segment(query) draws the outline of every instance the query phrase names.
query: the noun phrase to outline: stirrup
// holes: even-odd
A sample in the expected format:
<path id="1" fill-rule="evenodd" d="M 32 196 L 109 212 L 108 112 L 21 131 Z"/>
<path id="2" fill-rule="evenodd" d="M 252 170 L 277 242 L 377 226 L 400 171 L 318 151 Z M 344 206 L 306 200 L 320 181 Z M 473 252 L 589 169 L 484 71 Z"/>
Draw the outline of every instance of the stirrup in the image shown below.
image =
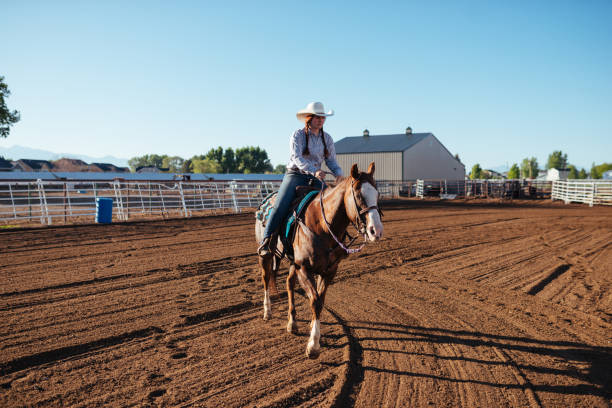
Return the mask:
<path id="1" fill-rule="evenodd" d="M 266 237 L 262 242 L 257 251 L 258 255 L 262 257 L 268 256 L 272 253 L 270 249 L 270 238 Z"/>

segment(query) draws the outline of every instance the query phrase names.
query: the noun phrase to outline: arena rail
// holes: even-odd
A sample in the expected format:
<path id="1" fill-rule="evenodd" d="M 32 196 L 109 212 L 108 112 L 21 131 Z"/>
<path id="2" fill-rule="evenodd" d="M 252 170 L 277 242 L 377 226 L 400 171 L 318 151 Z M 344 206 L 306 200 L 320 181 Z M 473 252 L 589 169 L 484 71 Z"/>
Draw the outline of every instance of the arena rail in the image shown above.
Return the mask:
<path id="1" fill-rule="evenodd" d="M 63 180 L 45 181 L 39 180 L 0 181 L 0 222 L 7 224 L 39 223 L 49 225 L 59 222 L 68 223 L 90 223 L 94 221 L 97 197 L 113 198 L 113 221 L 123 221 L 154 216 L 167 217 L 190 217 L 196 215 L 227 213 L 238 213 L 256 208 L 265 196 L 280 186 L 280 181 L 195 181 L 93 180 Z M 583 202 L 589 204 L 612 204 L 612 182 L 583 181 L 561 182 L 545 182 L 533 180 L 431 180 L 397 181 L 380 180 L 376 183 L 382 199 L 405 197 L 423 197 L 427 196 L 444 198 L 465 197 L 530 197 L 559 199 L 568 202 Z"/>
<path id="2" fill-rule="evenodd" d="M 433 179 L 427 179 L 423 180 L 419 179 L 416 183 L 416 196 L 420 198 L 428 197 L 453 198 L 466 198 L 470 197 L 487 198 L 547 198 L 551 196 L 552 182 L 550 181 L 523 179 L 511 179 L 499 180 L 491 179 L 459 180 Z"/>
<path id="3" fill-rule="evenodd" d="M 0 181 L 0 221 L 7 223 L 40 221 L 40 223 L 50 225 L 57 221 L 70 222 L 93 222 L 96 212 L 96 199 L 102 197 L 113 198 L 113 219 L 119 221 L 154 215 L 166 217 L 177 216 L 189 217 L 196 213 L 201 214 L 225 212 L 237 213 L 247 209 L 256 207 L 267 194 L 278 189 L 280 182 L 261 181 L 257 182 L 246 181 L 214 182 L 180 181 L 127 181 L 123 180 L 95 181 L 79 180 L 45 181 L 39 180 L 32 181 Z"/>
<path id="4" fill-rule="evenodd" d="M 566 181 L 553 181 L 551 200 L 562 200 L 567 204 L 571 202 L 585 203 L 591 206 L 596 205 L 612 205 L 612 181 L 592 180 L 570 180 Z"/>

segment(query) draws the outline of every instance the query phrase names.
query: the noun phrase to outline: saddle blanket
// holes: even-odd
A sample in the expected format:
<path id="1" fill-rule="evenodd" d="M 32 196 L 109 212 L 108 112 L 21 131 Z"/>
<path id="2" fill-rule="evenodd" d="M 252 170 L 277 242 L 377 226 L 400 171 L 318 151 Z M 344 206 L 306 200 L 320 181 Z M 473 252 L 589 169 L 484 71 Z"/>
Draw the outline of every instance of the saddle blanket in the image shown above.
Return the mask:
<path id="1" fill-rule="evenodd" d="M 287 217 L 282 221 L 280 229 L 283 233 L 281 238 L 285 241 L 292 241 L 293 232 L 297 219 L 301 218 L 306 208 L 319 191 L 320 190 L 312 190 L 300 199 L 299 197 L 293 202 Z M 255 213 L 256 219 L 260 220 L 263 226 L 265 227 L 272 211 L 278 192 L 274 192 L 265 197 Z"/>

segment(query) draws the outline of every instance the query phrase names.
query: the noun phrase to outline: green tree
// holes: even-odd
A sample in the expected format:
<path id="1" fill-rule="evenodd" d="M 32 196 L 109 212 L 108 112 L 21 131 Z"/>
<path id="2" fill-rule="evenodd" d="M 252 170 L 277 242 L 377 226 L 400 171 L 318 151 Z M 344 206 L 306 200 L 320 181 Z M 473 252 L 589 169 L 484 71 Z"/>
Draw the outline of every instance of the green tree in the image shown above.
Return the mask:
<path id="1" fill-rule="evenodd" d="M 192 159 L 191 163 L 192 173 L 221 173 L 221 166 L 216 160 L 208 158 L 204 158 L 202 159 Z"/>
<path id="2" fill-rule="evenodd" d="M 221 170 L 218 172 L 225 173 L 233 173 L 237 172 L 237 170 L 235 154 L 232 148 L 224 149 L 220 146 L 210 150 L 202 157 L 216 162 L 220 165 Z"/>
<path id="3" fill-rule="evenodd" d="M 527 158 L 523 159 L 521 166 L 521 177 L 524 178 L 535 179 L 538 175 L 539 170 L 538 169 L 538 163 L 535 157 Z"/>
<path id="4" fill-rule="evenodd" d="M 595 165 L 595 163 L 592 164 L 592 165 L 590 178 L 595 179 L 600 179 L 603 177 L 603 173 L 607 171 L 612 169 L 612 163 L 603 163 L 599 165 Z"/>
<path id="5" fill-rule="evenodd" d="M 272 171 L 272 167 L 267 152 L 259 147 L 249 147 L 236 148 L 235 152 L 232 148 L 223 149 L 222 147 L 212 148 L 206 155 L 192 158 L 192 160 L 196 158 L 200 160 L 204 158 L 219 163 L 222 173 L 260 173 Z"/>
<path id="6" fill-rule="evenodd" d="M 508 179 L 519 179 L 520 177 L 520 170 L 518 166 L 518 164 L 514 163 L 508 172 Z"/>
<path id="7" fill-rule="evenodd" d="M 272 166 L 268 157 L 267 152 L 259 147 L 253 147 L 249 146 L 249 147 L 240 148 L 236 150 L 236 166 L 239 173 L 262 173 L 272 171 Z"/>
<path id="8" fill-rule="evenodd" d="M 184 160 L 182 165 L 181 168 L 181 172 L 184 173 L 192 173 L 192 161 L 191 159 L 187 159 L 185 160 Z"/>
<path id="9" fill-rule="evenodd" d="M 216 161 L 217 163 L 221 164 L 223 160 L 224 149 L 220 146 L 215 149 L 216 148 L 214 148 L 210 150 L 203 156 L 198 156 L 199 159 L 203 159 L 205 158 Z"/>
<path id="10" fill-rule="evenodd" d="M 286 165 L 280 164 L 274 168 L 274 173 L 279 174 L 284 174 L 286 171 Z"/>
<path id="11" fill-rule="evenodd" d="M 11 93 L 7 86 L 4 82 L 4 77 L 0 75 L 0 137 L 4 138 L 8 137 L 10 130 L 11 126 L 16 123 L 20 120 L 20 113 L 16 109 L 11 112 L 6 104 L 5 99 L 9 97 Z"/>
<path id="12" fill-rule="evenodd" d="M 577 179 L 578 177 L 578 172 L 577 168 L 573 165 L 570 164 L 568 167 L 569 168 L 568 179 Z"/>
<path id="13" fill-rule="evenodd" d="M 546 169 L 565 169 L 568 163 L 567 160 L 567 154 L 563 154 L 562 151 L 553 151 L 548 158 Z"/>
<path id="14" fill-rule="evenodd" d="M 478 163 L 472 167 L 472 170 L 470 174 L 470 179 L 474 180 L 476 179 L 480 179 L 482 176 L 482 169 Z"/>
<path id="15" fill-rule="evenodd" d="M 588 176 L 587 173 L 583 167 L 578 174 L 578 178 L 581 179 L 587 179 Z"/>
<path id="16" fill-rule="evenodd" d="M 602 175 L 599 171 L 598 167 L 593 163 L 589 174 L 589 178 L 592 179 L 599 179 L 603 176 Z"/>
<path id="17" fill-rule="evenodd" d="M 184 159 L 178 156 L 164 156 L 162 162 L 162 167 L 164 168 L 168 168 L 170 173 L 177 173 L 181 172 Z"/>
<path id="18" fill-rule="evenodd" d="M 164 168 L 163 162 L 166 155 L 160 156 L 162 155 L 153 154 L 151 155 L 146 155 L 132 158 L 128 160 L 128 164 L 134 173 L 138 167 L 153 166 L 159 168 Z"/>
<path id="19" fill-rule="evenodd" d="M 221 163 L 223 173 L 231 173 L 244 172 L 238 170 L 238 165 L 236 155 L 232 148 L 227 148 L 223 154 L 223 157 Z"/>

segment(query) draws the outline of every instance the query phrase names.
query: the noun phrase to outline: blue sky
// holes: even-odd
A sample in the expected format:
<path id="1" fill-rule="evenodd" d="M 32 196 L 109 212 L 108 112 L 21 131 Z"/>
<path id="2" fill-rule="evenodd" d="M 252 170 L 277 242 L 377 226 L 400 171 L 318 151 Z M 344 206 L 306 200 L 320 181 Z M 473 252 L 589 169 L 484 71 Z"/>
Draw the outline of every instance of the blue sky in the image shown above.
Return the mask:
<path id="1" fill-rule="evenodd" d="M 400 133 L 409 125 L 417 132 L 433 132 L 452 153 L 458 153 L 469 171 L 475 162 L 487 169 L 535 156 L 543 168 L 552 150 L 562 150 L 573 164 L 589 169 L 592 162 L 612 161 L 612 1 L 581 1 L 554 1 L 312 2 L 104 1 L 8 2 L 2 5 L 0 71 L 12 93 L 7 106 L 20 111 L 23 119 L 13 127 L 9 139 L 0 139 L 0 147 L 16 145 L 99 157 L 109 155 L 125 158 L 152 153 L 190 157 L 216 147 L 259 146 L 267 150 L 274 165 L 287 162 L 289 135 L 300 126 L 294 113 L 316 99 L 337 112 L 324 126 L 335 140 L 360 134 L 367 127 L 372 134 Z"/>

